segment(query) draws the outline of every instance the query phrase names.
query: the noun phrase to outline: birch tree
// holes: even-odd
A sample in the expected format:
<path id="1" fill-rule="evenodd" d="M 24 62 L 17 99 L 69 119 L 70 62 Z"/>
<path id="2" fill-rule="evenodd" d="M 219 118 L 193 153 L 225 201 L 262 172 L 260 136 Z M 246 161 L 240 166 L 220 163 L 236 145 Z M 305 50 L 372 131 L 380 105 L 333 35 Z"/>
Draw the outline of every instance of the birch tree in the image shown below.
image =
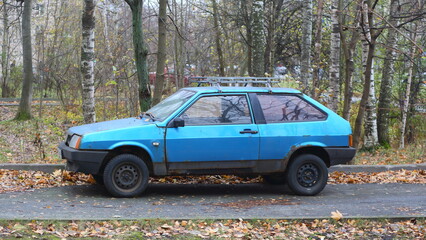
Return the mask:
<path id="1" fill-rule="evenodd" d="M 85 123 L 91 123 L 96 121 L 95 106 L 95 95 L 94 97 L 95 90 L 94 86 L 95 46 L 95 19 L 94 15 L 95 9 L 95 0 L 84 0 L 84 9 L 82 19 L 82 36 L 81 59 L 82 91 L 82 96 L 83 102 L 82 106 L 83 110 L 83 114 Z"/>
<path id="2" fill-rule="evenodd" d="M 301 81 L 303 85 L 304 90 L 306 90 L 310 87 L 308 85 L 312 78 L 311 63 L 311 55 L 312 33 L 312 0 L 304 0 L 304 9 L 302 25 L 302 31 L 301 54 Z"/>
<path id="3" fill-rule="evenodd" d="M 332 29 L 330 43 L 330 81 L 331 95 L 331 99 L 329 107 L 336 112 L 338 108 L 338 100 L 340 89 L 339 81 L 340 77 L 340 38 L 339 15 L 339 10 L 338 12 L 340 1 L 338 0 L 334 0 L 332 6 L 331 19 Z"/>
<path id="4" fill-rule="evenodd" d="M 161 100 L 164 87 L 164 73 L 166 58 L 166 38 L 167 28 L 166 30 L 167 18 L 166 10 L 167 6 L 167 0 L 160 0 L 159 5 L 158 29 L 157 64 L 156 73 L 155 86 L 154 90 L 153 103 L 154 105 L 160 102 Z"/>
<path id="5" fill-rule="evenodd" d="M 132 14 L 132 20 L 133 40 L 134 52 L 136 68 L 136 72 L 139 85 L 138 88 L 139 99 L 140 109 L 143 112 L 150 108 L 151 102 L 151 93 L 149 84 L 148 73 L 147 60 L 148 50 L 145 42 L 143 30 L 142 20 L 143 0 L 125 0 L 129 6 L 131 10 Z"/>
<path id="6" fill-rule="evenodd" d="M 365 0 L 362 5 L 362 19 L 361 26 L 364 39 L 364 43 L 366 46 L 362 49 L 365 49 L 365 53 L 366 57 L 363 77 L 364 79 L 364 83 L 362 95 L 354 128 L 353 136 L 354 142 L 354 146 L 358 147 L 360 141 L 365 112 L 370 95 L 372 75 L 374 53 L 376 45 L 376 41 L 380 34 L 383 29 L 374 30 L 373 17 L 373 13 L 374 9 L 371 0 Z"/>
<path id="7" fill-rule="evenodd" d="M 22 38 L 23 60 L 24 76 L 22 89 L 20 102 L 18 110 L 15 119 L 20 120 L 27 120 L 32 118 L 31 112 L 31 108 L 33 88 L 33 75 L 32 52 L 31 27 L 32 0 L 24 0 L 24 8 L 22 16 Z"/>
<path id="8" fill-rule="evenodd" d="M 409 101 L 410 103 L 410 97 L 411 87 L 413 79 L 413 74 L 414 62 L 416 54 L 416 47 L 417 49 L 416 42 L 418 41 L 417 36 L 418 38 L 417 29 L 417 24 L 414 24 L 413 37 L 411 38 L 415 41 L 413 41 L 408 66 L 408 75 L 405 93 L 404 96 L 402 110 L 402 116 L 400 130 L 400 137 L 399 148 L 402 149 L 405 147 L 405 132 L 407 120 Z"/>
<path id="9" fill-rule="evenodd" d="M 264 61 L 265 43 L 264 20 L 264 6 L 262 0 L 255 0 L 253 3 L 253 12 L 252 16 L 253 20 L 253 75 L 257 77 L 265 77 Z"/>

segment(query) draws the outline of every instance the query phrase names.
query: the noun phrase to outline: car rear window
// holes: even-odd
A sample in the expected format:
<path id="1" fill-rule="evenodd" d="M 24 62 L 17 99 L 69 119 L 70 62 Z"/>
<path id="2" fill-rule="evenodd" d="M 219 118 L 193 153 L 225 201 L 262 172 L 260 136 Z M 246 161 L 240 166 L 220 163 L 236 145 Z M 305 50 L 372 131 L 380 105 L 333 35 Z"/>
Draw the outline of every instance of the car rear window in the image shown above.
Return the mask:
<path id="1" fill-rule="evenodd" d="M 327 115 L 300 97 L 295 95 L 271 94 L 258 94 L 258 98 L 265 117 L 266 123 L 294 122 L 295 121 L 312 121 L 325 120 L 327 117 Z"/>

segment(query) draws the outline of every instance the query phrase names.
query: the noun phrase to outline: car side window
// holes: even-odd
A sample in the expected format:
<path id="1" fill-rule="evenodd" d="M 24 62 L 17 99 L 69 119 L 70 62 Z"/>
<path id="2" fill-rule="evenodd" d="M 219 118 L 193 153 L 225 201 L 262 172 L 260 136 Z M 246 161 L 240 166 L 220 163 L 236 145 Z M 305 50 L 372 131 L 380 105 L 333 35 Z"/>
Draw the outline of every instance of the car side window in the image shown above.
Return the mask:
<path id="1" fill-rule="evenodd" d="M 312 121 L 325 120 L 327 117 L 327 115 L 318 109 L 313 106 L 309 103 L 298 96 L 290 95 L 269 94 L 261 95 L 259 93 L 258 98 L 263 111 L 266 123 L 293 122 L 291 121 Z"/>
<path id="2" fill-rule="evenodd" d="M 221 96 L 206 96 L 199 99 L 180 116 L 185 120 L 185 125 L 209 125 L 232 124 L 249 124 L 252 122 L 248 105 L 247 100 L 245 95 L 225 95 Z"/>

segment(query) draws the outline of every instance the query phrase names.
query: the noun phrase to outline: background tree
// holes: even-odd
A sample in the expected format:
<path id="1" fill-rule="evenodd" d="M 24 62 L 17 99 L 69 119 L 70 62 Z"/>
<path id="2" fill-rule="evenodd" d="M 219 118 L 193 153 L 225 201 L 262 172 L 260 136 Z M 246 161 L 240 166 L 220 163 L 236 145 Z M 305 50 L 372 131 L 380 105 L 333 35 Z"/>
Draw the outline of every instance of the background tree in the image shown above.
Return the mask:
<path id="1" fill-rule="evenodd" d="M 156 75 L 155 86 L 154 90 L 153 103 L 154 105 L 160 102 L 162 96 L 164 85 L 164 80 L 166 57 L 166 35 L 167 31 L 166 27 L 167 23 L 167 16 L 166 12 L 167 4 L 167 0 L 160 0 L 159 5 L 158 28 L 157 60 Z"/>
<path id="2" fill-rule="evenodd" d="M 140 109 L 143 112 L 150 108 L 151 104 L 151 94 L 148 76 L 147 62 L 148 50 L 145 41 L 144 37 L 142 20 L 143 0 L 125 0 L 129 6 L 131 10 L 132 14 L 132 18 L 133 40 L 135 61 L 136 67 L 136 72 L 139 84 L 138 88 Z"/>
<path id="3" fill-rule="evenodd" d="M 389 133 L 390 115 L 390 111 L 392 95 L 392 84 L 394 76 L 395 71 L 394 67 L 394 63 L 396 59 L 396 33 L 397 35 L 396 27 L 398 23 L 398 19 L 396 18 L 399 8 L 398 0 L 391 0 L 389 11 L 389 17 L 388 21 L 390 26 L 388 30 L 386 41 L 385 59 L 384 59 L 382 75 L 378 108 L 378 140 L 381 145 L 385 146 L 389 146 L 390 142 Z"/>
<path id="4" fill-rule="evenodd" d="M 264 5 L 262 0 L 255 0 L 253 3 L 253 16 L 252 14 L 253 20 L 253 75 L 257 77 L 265 77 L 264 61 L 265 43 L 264 20 Z"/>
<path id="5" fill-rule="evenodd" d="M 305 0 L 304 3 L 304 10 L 302 28 L 301 54 L 300 66 L 301 76 L 301 81 L 303 86 L 305 90 L 307 90 L 312 80 L 311 59 L 311 55 L 312 33 L 312 0 Z"/>
<path id="6" fill-rule="evenodd" d="M 340 78 L 340 53 L 341 49 L 340 38 L 340 25 L 339 18 L 340 14 L 339 9 L 341 9 L 340 2 L 339 0 L 334 0 L 332 3 L 331 18 L 331 22 L 332 26 L 330 44 L 330 79 L 331 95 L 329 107 L 334 111 L 337 112 L 338 108 L 338 104 L 340 88 L 339 84 Z"/>
<path id="7" fill-rule="evenodd" d="M 94 74 L 95 58 L 95 18 L 94 14 L 96 5 L 94 0 L 84 0 L 84 9 L 82 19 L 82 38 L 81 57 L 82 93 L 83 105 L 82 103 L 84 119 L 85 123 L 91 123 L 96 121 L 95 104 Z"/>
<path id="8" fill-rule="evenodd" d="M 33 76 L 32 53 L 31 25 L 32 0 L 24 0 L 24 8 L 22 16 L 22 38 L 23 60 L 24 75 L 22 89 L 19 107 L 16 115 L 14 119 L 21 120 L 27 120 L 32 118 L 31 111 L 32 98 L 33 88 Z"/>

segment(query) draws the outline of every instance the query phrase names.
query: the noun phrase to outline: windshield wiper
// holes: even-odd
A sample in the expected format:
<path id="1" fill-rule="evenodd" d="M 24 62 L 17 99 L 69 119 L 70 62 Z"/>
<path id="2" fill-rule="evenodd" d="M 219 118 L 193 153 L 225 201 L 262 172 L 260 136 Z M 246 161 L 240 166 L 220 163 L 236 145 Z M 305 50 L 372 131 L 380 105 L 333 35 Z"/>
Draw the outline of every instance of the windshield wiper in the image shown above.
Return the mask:
<path id="1" fill-rule="evenodd" d="M 156 120 L 154 115 L 152 113 L 148 112 L 144 112 L 138 117 L 143 118 L 144 116 L 148 116 L 151 120 L 155 121 Z"/>

